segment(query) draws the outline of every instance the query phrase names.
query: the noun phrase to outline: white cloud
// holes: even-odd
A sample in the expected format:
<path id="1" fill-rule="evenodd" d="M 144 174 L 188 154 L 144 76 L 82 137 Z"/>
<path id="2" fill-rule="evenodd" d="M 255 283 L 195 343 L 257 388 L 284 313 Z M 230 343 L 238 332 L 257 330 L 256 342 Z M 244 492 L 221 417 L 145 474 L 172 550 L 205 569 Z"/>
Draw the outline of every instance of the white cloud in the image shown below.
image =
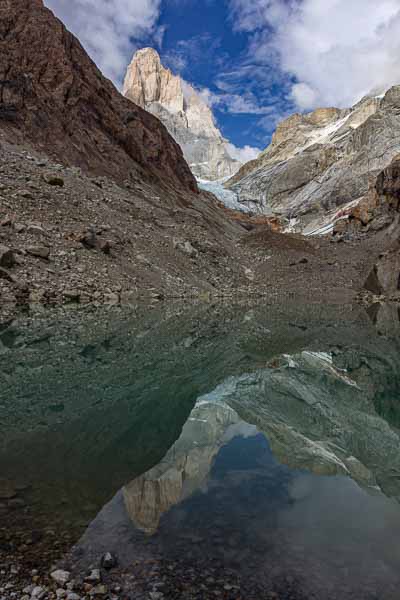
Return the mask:
<path id="1" fill-rule="evenodd" d="M 261 151 L 260 149 L 247 145 L 242 148 L 237 147 L 231 143 L 227 143 L 226 146 L 228 152 L 231 158 L 238 160 L 243 163 L 253 160 L 257 158 Z"/>
<path id="2" fill-rule="evenodd" d="M 293 99 L 295 103 L 299 108 L 304 109 L 315 106 L 317 102 L 317 95 L 315 91 L 309 84 L 305 83 L 297 83 L 292 86 L 292 90 L 291 94 Z"/>
<path id="3" fill-rule="evenodd" d="M 215 93 L 208 88 L 195 89 L 197 93 L 210 108 L 214 108 L 216 107 L 225 112 L 232 114 L 244 114 L 263 115 L 267 114 L 272 110 L 270 106 L 263 106 L 258 104 L 257 100 L 253 94 L 247 94 Z"/>
<path id="4" fill-rule="evenodd" d="M 106 76 L 113 80 L 116 84 L 120 85 L 132 53 L 135 48 L 135 42 L 140 40 L 149 35 L 153 35 L 155 40 L 161 44 L 163 29 L 157 28 L 157 21 L 159 16 L 161 0 L 44 0 L 47 7 L 51 9 L 79 39 L 91 57 Z"/>
<path id="5" fill-rule="evenodd" d="M 310 109 L 319 106 L 349 106 L 371 91 L 378 90 L 400 83 L 400 0 L 290 0 L 252 0 L 230 0 L 233 11 L 235 27 L 253 33 L 249 54 L 255 59 L 268 64 L 276 64 L 283 74 L 290 74 L 295 80 L 292 89 L 291 96 L 300 109 Z"/>

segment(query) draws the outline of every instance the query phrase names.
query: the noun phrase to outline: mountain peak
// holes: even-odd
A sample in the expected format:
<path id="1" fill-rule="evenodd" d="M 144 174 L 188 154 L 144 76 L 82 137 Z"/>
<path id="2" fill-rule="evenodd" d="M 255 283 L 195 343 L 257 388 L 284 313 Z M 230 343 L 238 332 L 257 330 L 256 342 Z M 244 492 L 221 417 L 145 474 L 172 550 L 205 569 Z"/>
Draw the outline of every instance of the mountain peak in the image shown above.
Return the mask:
<path id="1" fill-rule="evenodd" d="M 229 155 L 224 138 L 216 126 L 214 117 L 211 109 L 203 99 L 197 90 L 178 75 L 173 74 L 170 69 L 163 66 L 158 52 L 152 48 L 142 48 L 135 53 L 128 67 L 123 88 L 123 94 L 135 103 L 155 115 L 164 123 L 171 134 L 180 145 L 195 175 L 205 179 L 219 179 L 233 174 L 241 165 Z"/>

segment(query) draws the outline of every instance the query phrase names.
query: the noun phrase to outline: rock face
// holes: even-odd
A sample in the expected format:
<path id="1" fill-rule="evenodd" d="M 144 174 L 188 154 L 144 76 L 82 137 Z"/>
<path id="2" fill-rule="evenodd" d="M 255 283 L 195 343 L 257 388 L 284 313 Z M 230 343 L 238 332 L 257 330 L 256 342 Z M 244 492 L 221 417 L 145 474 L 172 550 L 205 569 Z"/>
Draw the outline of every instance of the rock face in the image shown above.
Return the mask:
<path id="1" fill-rule="evenodd" d="M 303 229 L 321 214 L 326 214 L 365 196 L 369 188 L 369 184 L 392 159 L 400 150 L 400 85 L 390 89 L 384 97 L 366 97 L 350 109 L 339 110 L 334 108 L 320 109 L 306 115 L 294 114 L 279 125 L 269 146 L 258 159 L 247 164 L 225 185 L 236 193 L 240 202 L 258 212 L 290 218 L 297 217 L 299 229 Z"/>
<path id="2" fill-rule="evenodd" d="M 384 237 L 387 242 L 387 250 L 380 255 L 379 259 L 373 267 L 364 285 L 366 290 L 378 295 L 383 294 L 392 298 L 400 298 L 400 156 L 397 156 L 388 167 L 379 174 L 375 186 L 363 200 L 351 212 L 347 220 L 337 224 L 334 233 L 339 236 L 343 235 L 348 236 L 375 233 Z"/>
<path id="3" fill-rule="evenodd" d="M 183 428 L 181 436 L 159 464 L 149 471 L 130 482 L 123 490 L 125 505 L 130 518 L 137 527 L 149 534 L 154 534 L 157 530 L 161 517 L 173 506 L 178 504 L 188 497 L 206 481 L 214 458 L 223 444 L 223 435 L 230 426 L 237 424 L 240 420 L 237 413 L 222 403 L 202 402 L 195 406 Z"/>
<path id="4" fill-rule="evenodd" d="M 162 66 L 159 54 L 153 48 L 145 48 L 136 52 L 127 70 L 123 91 L 124 95 L 138 105 L 155 115 L 164 123 L 171 134 L 181 147 L 185 157 L 195 175 L 205 179 L 214 180 L 229 176 L 238 170 L 241 164 L 230 156 L 226 147 L 226 142 L 215 125 L 213 115 L 210 109 L 193 88 L 169 70 Z"/>
<path id="5" fill-rule="evenodd" d="M 153 179 L 180 190 L 197 191 L 196 183 L 177 145 L 160 122 L 147 112 L 125 99 L 101 73 L 90 59 L 78 41 L 43 4 L 42 0 L 15 0 L 0 4 L 0 129 L 12 143 L 29 143 L 65 164 L 75 165 L 92 174 L 110 176 L 119 181 Z"/>

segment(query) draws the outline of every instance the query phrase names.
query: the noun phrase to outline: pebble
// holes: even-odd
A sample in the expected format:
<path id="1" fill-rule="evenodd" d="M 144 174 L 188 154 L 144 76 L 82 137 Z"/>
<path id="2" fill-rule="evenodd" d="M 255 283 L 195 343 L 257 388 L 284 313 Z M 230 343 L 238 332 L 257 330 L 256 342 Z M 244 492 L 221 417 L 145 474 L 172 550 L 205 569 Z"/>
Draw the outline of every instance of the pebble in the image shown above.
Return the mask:
<path id="1" fill-rule="evenodd" d="M 101 584 L 98 584 L 90 590 L 89 595 L 92 596 L 102 596 L 107 594 L 108 593 L 108 589 L 105 585 Z"/>
<path id="2" fill-rule="evenodd" d="M 60 570 L 53 571 L 51 574 L 51 578 L 55 581 L 60 585 L 65 585 L 70 579 L 70 572 L 59 569 Z"/>
<path id="3" fill-rule="evenodd" d="M 100 582 L 101 580 L 101 574 L 99 569 L 92 569 L 90 573 L 85 579 L 90 582 Z"/>

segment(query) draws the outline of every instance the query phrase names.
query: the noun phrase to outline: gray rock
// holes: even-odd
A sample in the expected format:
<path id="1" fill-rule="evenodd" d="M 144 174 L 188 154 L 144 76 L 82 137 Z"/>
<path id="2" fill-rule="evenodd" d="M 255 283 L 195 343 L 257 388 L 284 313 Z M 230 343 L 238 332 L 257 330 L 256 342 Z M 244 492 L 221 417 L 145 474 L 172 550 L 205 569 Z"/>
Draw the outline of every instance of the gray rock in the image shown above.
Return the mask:
<path id="1" fill-rule="evenodd" d="M 24 594 L 31 595 L 31 594 L 35 587 L 36 586 L 32 584 L 28 586 L 27 586 L 22 590 Z"/>
<path id="2" fill-rule="evenodd" d="M 119 294 L 113 292 L 109 292 L 104 294 L 103 301 L 105 305 L 114 306 L 118 305 L 120 303 L 120 299 Z"/>
<path id="3" fill-rule="evenodd" d="M 44 246 L 30 246 L 26 248 L 27 253 L 32 256 L 44 259 L 48 259 L 50 255 L 50 250 L 48 247 Z"/>
<path id="4" fill-rule="evenodd" d="M 189 241 L 176 239 L 174 237 L 173 244 L 175 249 L 177 249 L 191 257 L 195 256 L 199 253 L 198 252 L 192 245 Z"/>
<path id="5" fill-rule="evenodd" d="M 89 595 L 89 596 L 93 597 L 100 596 L 104 596 L 108 593 L 108 589 L 105 585 L 101 584 L 98 584 L 90 590 Z"/>
<path id="6" fill-rule="evenodd" d="M 93 583 L 100 582 L 101 580 L 101 574 L 100 569 L 92 569 L 88 576 L 84 579 L 87 581 Z"/>
<path id="7" fill-rule="evenodd" d="M 23 223 L 21 223 L 17 222 L 19 223 L 14 223 L 14 229 L 16 233 L 21 233 L 25 231 L 26 229 L 26 225 Z"/>
<path id="8" fill-rule="evenodd" d="M 42 226 L 34 224 L 31 224 L 27 226 L 27 233 L 33 234 L 44 235 L 46 234 L 46 232 Z"/>
<path id="9" fill-rule="evenodd" d="M 400 296 L 400 250 L 397 249 L 384 254 L 373 267 L 363 287 L 374 294 L 379 295 L 383 294 L 391 297 Z"/>
<path id="10" fill-rule="evenodd" d="M 63 296 L 67 301 L 72 302 L 79 302 L 80 300 L 80 292 L 77 290 L 66 290 L 63 292 Z"/>
<path id="11" fill-rule="evenodd" d="M 59 584 L 61 585 L 65 585 L 70 579 L 70 572 L 60 569 L 56 570 L 51 573 L 51 578 Z"/>
<path id="12" fill-rule="evenodd" d="M 43 177 L 44 181 L 49 185 L 57 187 L 64 187 L 65 182 L 63 178 L 59 175 L 49 174 L 45 174 Z"/>

